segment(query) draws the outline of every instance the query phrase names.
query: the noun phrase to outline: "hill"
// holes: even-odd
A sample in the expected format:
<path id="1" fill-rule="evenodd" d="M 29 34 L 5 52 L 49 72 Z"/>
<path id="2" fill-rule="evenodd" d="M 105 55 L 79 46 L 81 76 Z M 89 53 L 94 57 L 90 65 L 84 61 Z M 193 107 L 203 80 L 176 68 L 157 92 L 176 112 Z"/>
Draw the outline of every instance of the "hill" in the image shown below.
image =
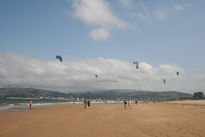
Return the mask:
<path id="1" fill-rule="evenodd" d="M 156 101 L 160 101 L 173 100 L 185 97 L 191 98 L 192 96 L 191 94 L 183 93 L 184 92 L 169 91 L 163 92 L 149 91 L 129 90 L 123 89 L 125 90 L 105 90 L 89 92 L 77 93 L 65 93 L 53 91 L 44 90 L 40 89 L 28 88 L 0 88 L 0 98 L 14 97 L 29 98 L 41 98 L 39 97 L 48 98 L 56 98 L 60 97 L 69 98 L 75 98 L 73 99 L 80 98 L 94 99 L 111 100 L 116 100 L 131 99 L 136 100 L 134 99 L 141 100 L 145 100 L 149 101 L 151 100 Z"/>
<path id="2" fill-rule="evenodd" d="M 143 100 L 152 101 L 150 100 L 157 101 L 173 100 L 178 99 L 184 97 L 190 98 L 193 96 L 190 94 L 181 92 L 171 91 L 162 92 L 150 91 L 145 91 L 133 90 L 129 90 L 123 89 L 125 90 L 107 90 L 95 92 L 76 93 L 74 95 L 75 97 L 82 98 L 96 99 L 97 97 L 98 99 L 100 98 L 104 100 L 104 99 L 117 100 L 117 99 L 121 100 L 126 99 L 130 99 L 135 100 L 135 99 L 139 100 Z"/>
<path id="3" fill-rule="evenodd" d="M 51 91 L 39 89 L 31 88 L 0 88 L 0 98 L 12 97 L 29 98 L 41 98 L 39 97 L 47 98 L 51 98 L 66 97 L 70 97 L 70 94 L 60 93 L 62 92 Z"/>

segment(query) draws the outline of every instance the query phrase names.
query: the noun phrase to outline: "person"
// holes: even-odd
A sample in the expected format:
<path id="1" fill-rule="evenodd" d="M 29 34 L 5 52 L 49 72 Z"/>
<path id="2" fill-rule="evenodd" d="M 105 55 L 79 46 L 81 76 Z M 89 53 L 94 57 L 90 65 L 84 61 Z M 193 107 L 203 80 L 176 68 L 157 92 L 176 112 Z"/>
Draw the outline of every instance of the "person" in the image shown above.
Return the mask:
<path id="1" fill-rule="evenodd" d="M 136 100 L 135 103 L 136 104 L 139 102 Z"/>
<path id="2" fill-rule="evenodd" d="M 126 110 L 126 108 L 127 103 L 125 99 L 124 101 L 124 107 Z"/>
<path id="3" fill-rule="evenodd" d="M 84 109 L 86 109 L 88 103 L 86 99 L 84 101 Z"/>
<path id="4" fill-rule="evenodd" d="M 90 107 L 90 101 L 88 99 L 88 107 Z"/>
<path id="5" fill-rule="evenodd" d="M 30 108 L 31 110 L 31 106 L 32 102 L 30 98 L 29 101 Z"/>
<path id="6" fill-rule="evenodd" d="M 131 99 L 128 103 L 129 108 L 131 109 Z"/>

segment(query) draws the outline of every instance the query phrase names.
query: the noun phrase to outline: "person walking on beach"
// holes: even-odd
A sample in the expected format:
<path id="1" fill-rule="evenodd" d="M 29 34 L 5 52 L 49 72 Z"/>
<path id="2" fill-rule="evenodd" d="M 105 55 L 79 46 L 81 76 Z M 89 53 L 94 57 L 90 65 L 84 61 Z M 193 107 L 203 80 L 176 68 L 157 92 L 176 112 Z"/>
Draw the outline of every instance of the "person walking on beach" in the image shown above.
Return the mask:
<path id="1" fill-rule="evenodd" d="M 138 101 L 136 99 L 135 104 L 138 104 Z"/>
<path id="2" fill-rule="evenodd" d="M 31 108 L 32 102 L 30 98 L 29 100 L 30 110 Z"/>
<path id="3" fill-rule="evenodd" d="M 84 103 L 84 109 L 86 109 L 88 102 L 85 98 Z"/>
<path id="4" fill-rule="evenodd" d="M 128 104 L 130 110 L 131 108 L 131 101 L 132 100 L 128 101 Z"/>
<path id="5" fill-rule="evenodd" d="M 124 108 L 126 109 L 127 102 L 128 101 L 124 100 Z"/>
<path id="6" fill-rule="evenodd" d="M 88 107 L 90 107 L 90 100 L 88 100 Z"/>

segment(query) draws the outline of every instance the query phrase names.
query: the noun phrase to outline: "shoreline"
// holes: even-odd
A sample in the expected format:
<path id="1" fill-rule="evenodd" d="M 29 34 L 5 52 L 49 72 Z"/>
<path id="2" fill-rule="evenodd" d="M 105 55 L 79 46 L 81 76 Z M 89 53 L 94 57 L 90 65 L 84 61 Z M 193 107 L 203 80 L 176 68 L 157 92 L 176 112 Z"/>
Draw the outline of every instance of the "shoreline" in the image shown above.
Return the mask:
<path id="1" fill-rule="evenodd" d="M 0 115 L 1 113 L 10 112 L 15 112 L 27 110 L 30 110 L 29 105 L 28 103 L 23 103 L 19 104 L 12 104 L 4 105 L 0 105 Z M 72 104 L 72 102 L 61 102 L 57 103 L 40 103 L 32 104 L 32 108 L 35 108 L 41 106 L 46 106 L 58 104 Z"/>
<path id="2" fill-rule="evenodd" d="M 182 101 L 172 101 L 156 102 L 139 101 L 138 100 L 138 104 L 142 104 L 157 103 L 166 103 L 174 105 L 192 106 L 205 106 L 205 100 L 184 100 Z M 0 115 L 1 113 L 12 112 L 16 112 L 21 111 L 30 110 L 29 105 L 28 103 L 21 103 L 19 104 L 14 104 L 0 105 Z M 63 104 L 67 104 L 80 105 L 78 104 L 82 105 L 84 103 L 82 102 L 74 102 L 76 103 L 70 102 L 58 102 L 56 103 L 36 103 L 32 104 L 32 107 L 35 108 L 42 106 L 42 107 L 46 106 L 50 106 L 60 104 L 58 105 Z M 91 102 L 91 104 L 123 104 L 123 102 L 122 101 L 117 103 L 114 102 L 116 101 L 110 101 L 106 102 L 100 101 L 102 102 Z M 134 102 L 133 100 L 132 104 L 132 105 L 136 105 L 133 102 Z"/>
<path id="3" fill-rule="evenodd" d="M 0 105 L 0 115 L 1 113 L 12 112 L 16 112 L 21 111 L 30 110 L 29 105 L 28 103 L 21 103 L 19 104 L 14 104 Z M 75 103 L 71 102 L 57 102 L 55 103 L 36 103 L 32 104 L 32 108 L 34 108 L 42 106 L 42 107 L 45 106 L 50 106 L 60 104 L 58 105 L 63 104 L 67 104 L 80 105 L 78 104 L 82 105 L 84 103 L 82 102 L 73 102 Z M 110 102 L 90 102 L 93 104 L 114 104 L 114 102 L 112 101 Z"/>

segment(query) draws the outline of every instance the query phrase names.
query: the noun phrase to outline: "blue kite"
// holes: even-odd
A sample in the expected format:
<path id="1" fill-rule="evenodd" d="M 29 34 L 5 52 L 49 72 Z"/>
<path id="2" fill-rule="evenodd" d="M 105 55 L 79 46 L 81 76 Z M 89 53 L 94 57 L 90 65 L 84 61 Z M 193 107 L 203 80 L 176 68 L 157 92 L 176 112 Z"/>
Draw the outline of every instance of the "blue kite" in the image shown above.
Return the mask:
<path id="1" fill-rule="evenodd" d="M 60 55 L 59 55 L 57 55 L 56 58 L 60 60 L 62 63 L 63 59 Z"/>
<path id="2" fill-rule="evenodd" d="M 137 62 L 133 62 L 133 64 L 136 64 L 136 69 L 140 68 L 139 67 L 139 63 Z"/>
<path id="3" fill-rule="evenodd" d="M 166 84 L 166 79 L 163 79 L 163 83 Z"/>

